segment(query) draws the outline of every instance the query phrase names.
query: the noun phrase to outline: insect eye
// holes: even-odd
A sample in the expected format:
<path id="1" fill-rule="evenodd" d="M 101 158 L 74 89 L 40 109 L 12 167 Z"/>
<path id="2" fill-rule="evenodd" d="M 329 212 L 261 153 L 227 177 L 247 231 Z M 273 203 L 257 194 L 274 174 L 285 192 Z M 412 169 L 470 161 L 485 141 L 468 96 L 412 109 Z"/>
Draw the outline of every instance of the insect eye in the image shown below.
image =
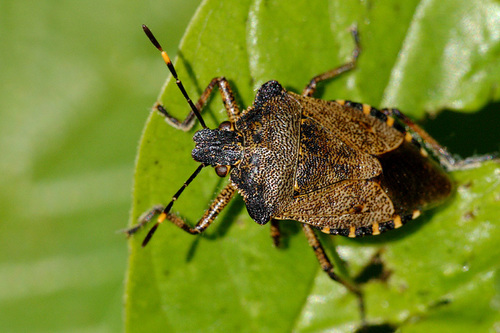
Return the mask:
<path id="1" fill-rule="evenodd" d="M 227 166 L 222 165 L 220 166 L 216 166 L 215 169 L 216 173 L 219 177 L 223 177 L 227 176 L 227 175 L 229 171 L 229 167 Z"/>
<path id="2" fill-rule="evenodd" d="M 232 129 L 232 126 L 230 122 L 229 121 L 225 121 L 221 123 L 218 128 L 220 129 L 218 130 L 229 131 Z"/>

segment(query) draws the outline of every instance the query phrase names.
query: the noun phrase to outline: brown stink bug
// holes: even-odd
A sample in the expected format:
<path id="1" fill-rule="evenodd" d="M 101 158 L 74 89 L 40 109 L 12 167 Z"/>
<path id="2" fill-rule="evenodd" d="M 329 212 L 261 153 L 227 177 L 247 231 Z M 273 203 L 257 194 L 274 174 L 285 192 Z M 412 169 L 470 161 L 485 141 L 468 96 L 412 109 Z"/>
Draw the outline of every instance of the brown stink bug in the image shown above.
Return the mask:
<path id="1" fill-rule="evenodd" d="M 154 107 L 177 128 L 189 129 L 197 118 L 203 128 L 194 134 L 195 147 L 191 155 L 200 165 L 177 192 L 166 206 L 156 206 L 140 218 L 139 224 L 126 231 L 131 235 L 159 214 L 157 222 L 150 230 L 143 242 L 145 247 L 161 222 L 168 220 L 190 234 L 199 234 L 206 230 L 238 191 L 242 195 L 250 217 L 261 225 L 270 222 L 272 239 L 279 244 L 279 220 L 294 220 L 299 222 L 324 271 L 334 280 L 341 283 L 358 296 L 362 308 L 362 297 L 358 287 L 340 278 L 336 273 L 314 230 L 317 229 L 328 234 L 355 237 L 378 234 L 397 228 L 418 217 L 421 211 L 442 202 L 452 192 L 452 183 L 443 169 L 451 169 L 460 163 L 418 126 L 396 109 L 377 109 L 367 105 L 342 100 L 326 101 L 312 97 L 319 82 L 333 78 L 355 67 L 360 48 L 356 30 L 353 34 L 356 44 L 351 61 L 341 66 L 313 78 L 300 95 L 286 90 L 276 81 L 266 82 L 258 91 L 252 106 L 240 112 L 229 83 L 224 77 L 213 78 L 195 105 L 188 96 L 167 54 L 147 27 L 143 26 L 145 33 L 162 55 L 179 88 L 192 109 L 183 122 L 173 117 L 159 103 Z M 217 196 L 194 227 L 190 226 L 179 216 L 170 212 L 174 202 L 205 166 L 212 166 L 220 177 L 229 176 L 229 182 Z M 229 119 L 214 129 L 208 129 L 200 114 L 216 86 L 219 90 Z M 429 157 L 428 152 L 438 159 L 438 163 Z"/>

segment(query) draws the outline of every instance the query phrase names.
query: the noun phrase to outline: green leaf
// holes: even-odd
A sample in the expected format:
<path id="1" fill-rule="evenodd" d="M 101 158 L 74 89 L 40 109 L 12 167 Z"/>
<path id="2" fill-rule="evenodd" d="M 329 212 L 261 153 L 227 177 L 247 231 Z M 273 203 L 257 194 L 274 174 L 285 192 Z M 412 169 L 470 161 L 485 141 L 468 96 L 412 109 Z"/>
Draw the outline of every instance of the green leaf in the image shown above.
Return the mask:
<path id="1" fill-rule="evenodd" d="M 495 1 L 405 1 L 355 2 L 335 1 L 313 2 L 239 1 L 218 0 L 204 2 L 197 12 L 182 42 L 175 68 L 194 101 L 213 77 L 226 75 L 238 95 L 241 107 L 251 105 L 256 89 L 264 82 L 275 78 L 291 91 L 300 92 L 312 77 L 349 60 L 354 45 L 348 29 L 357 22 L 363 50 L 357 69 L 321 86 L 316 96 L 326 99 L 342 98 L 383 106 L 401 107 L 407 114 L 422 117 L 426 110 L 435 111 L 445 108 L 477 109 L 498 96 L 499 61 L 500 7 Z M 257 225 L 249 218 L 241 198 L 237 196 L 203 235 L 194 237 L 169 224 L 162 225 L 146 248 L 140 248 L 146 230 L 132 238 L 126 297 L 126 327 L 129 332 L 166 330 L 175 332 L 196 331 L 351 331 L 360 324 L 355 298 L 323 273 L 296 222 L 284 226 L 287 247 L 278 250 L 273 248 L 268 228 Z M 407 330 L 454 331 L 477 329 L 491 330 L 498 321 L 498 251 L 499 219 L 496 214 L 500 194 L 498 165 L 490 162 L 477 169 L 454 173 L 458 186 L 456 195 L 445 205 L 427 214 L 404 228 L 380 236 L 357 240 L 322 237 L 334 258 L 334 243 L 342 260 L 336 260 L 339 272 L 353 276 L 361 271 L 379 250 L 387 280 L 370 280 L 365 286 L 368 322 L 403 327 Z M 198 165 L 190 157 L 193 131 L 184 133 L 169 126 L 158 113 L 152 112 L 141 141 L 136 170 L 132 222 L 152 205 L 167 202 Z M 174 206 L 191 224 L 195 223 L 227 179 L 220 180 L 212 170 L 206 169 L 185 191 Z M 169 78 L 160 99 L 169 112 L 183 119 L 189 110 L 173 80 Z M 203 113 L 208 126 L 213 128 L 227 117 L 216 93 Z M 163 31 L 154 31 L 161 43 L 165 39 Z"/>

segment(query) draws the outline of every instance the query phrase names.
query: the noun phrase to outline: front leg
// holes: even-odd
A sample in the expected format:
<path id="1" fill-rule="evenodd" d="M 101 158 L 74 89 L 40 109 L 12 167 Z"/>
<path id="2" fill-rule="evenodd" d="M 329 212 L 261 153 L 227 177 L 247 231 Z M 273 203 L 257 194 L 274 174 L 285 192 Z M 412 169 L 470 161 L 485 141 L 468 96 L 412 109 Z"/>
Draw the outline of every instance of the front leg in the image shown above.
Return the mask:
<path id="1" fill-rule="evenodd" d="M 234 94 L 227 80 L 223 77 L 217 77 L 212 79 L 201 95 L 195 106 L 200 113 L 206 105 L 215 87 L 217 86 L 221 95 L 223 103 L 227 113 L 229 120 L 233 123 L 239 118 L 240 112 L 239 108 L 235 101 Z M 164 116 L 169 124 L 178 129 L 185 131 L 189 131 L 194 125 L 196 118 L 195 112 L 191 110 L 185 119 L 181 121 L 175 117 L 169 114 L 163 105 L 156 103 L 154 108 Z"/>
<path id="2" fill-rule="evenodd" d="M 151 221 L 153 217 L 159 214 L 158 220 L 148 233 L 142 244 L 143 248 L 148 243 L 159 224 L 166 220 L 170 221 L 178 227 L 191 234 L 199 234 L 206 230 L 212 223 L 218 215 L 227 205 L 231 200 L 237 188 L 230 183 L 224 188 L 214 200 L 194 227 L 190 227 L 182 218 L 170 212 L 173 203 L 177 198 L 178 194 L 172 198 L 172 200 L 166 207 L 159 205 L 155 206 L 150 210 L 139 218 L 138 224 L 124 231 L 129 236 L 135 233 Z"/>
<path id="3" fill-rule="evenodd" d="M 155 104 L 154 108 L 164 115 L 168 122 L 173 126 L 179 129 L 186 131 L 192 128 L 196 117 L 198 118 L 203 128 L 207 128 L 207 127 L 200 113 L 206 104 L 214 88 L 217 85 L 221 94 L 224 105 L 228 114 L 229 121 L 233 122 L 238 118 L 240 113 L 239 108 L 235 102 L 233 93 L 227 80 L 223 77 L 213 78 L 204 91 L 195 106 L 190 98 L 181 80 L 178 78 L 177 73 L 171 60 L 167 53 L 163 49 L 153 34 L 147 26 L 143 25 L 143 30 L 153 44 L 160 52 L 164 61 L 175 80 L 176 84 L 189 105 L 191 110 L 187 117 L 182 121 L 170 115 L 163 105 L 159 103 Z"/>

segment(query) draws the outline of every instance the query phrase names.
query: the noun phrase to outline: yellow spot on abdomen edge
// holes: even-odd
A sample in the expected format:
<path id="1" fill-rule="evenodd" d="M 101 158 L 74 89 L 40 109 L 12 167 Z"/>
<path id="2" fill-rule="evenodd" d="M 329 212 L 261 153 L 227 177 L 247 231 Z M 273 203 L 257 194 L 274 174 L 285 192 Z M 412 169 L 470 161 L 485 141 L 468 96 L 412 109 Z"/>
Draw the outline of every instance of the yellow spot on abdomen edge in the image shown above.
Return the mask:
<path id="1" fill-rule="evenodd" d="M 395 215 L 397 216 L 394 216 L 393 220 L 394 222 L 395 228 L 400 228 L 402 225 L 402 221 L 400 216 L 399 215 Z"/>
<path id="2" fill-rule="evenodd" d="M 350 230 L 348 237 L 353 238 L 355 238 L 356 237 L 355 232 L 356 229 L 353 225 L 352 227 L 351 225 Z"/>
<path id="3" fill-rule="evenodd" d="M 392 127 L 395 121 L 394 118 L 390 117 L 388 117 L 386 121 L 386 124 L 391 127 Z"/>

